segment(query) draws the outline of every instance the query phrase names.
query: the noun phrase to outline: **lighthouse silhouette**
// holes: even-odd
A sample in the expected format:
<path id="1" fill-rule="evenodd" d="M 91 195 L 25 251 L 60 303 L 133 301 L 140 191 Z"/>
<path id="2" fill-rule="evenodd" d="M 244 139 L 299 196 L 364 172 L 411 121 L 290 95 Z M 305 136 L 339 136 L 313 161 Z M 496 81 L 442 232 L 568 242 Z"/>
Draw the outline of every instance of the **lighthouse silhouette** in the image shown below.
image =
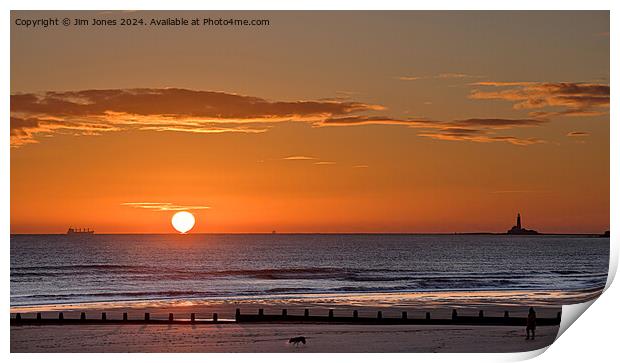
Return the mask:
<path id="1" fill-rule="evenodd" d="M 539 234 L 538 232 L 534 230 L 526 229 L 522 227 L 520 211 L 519 213 L 518 211 L 516 221 L 516 225 L 506 232 L 508 234 L 526 235 L 530 235 Z"/>

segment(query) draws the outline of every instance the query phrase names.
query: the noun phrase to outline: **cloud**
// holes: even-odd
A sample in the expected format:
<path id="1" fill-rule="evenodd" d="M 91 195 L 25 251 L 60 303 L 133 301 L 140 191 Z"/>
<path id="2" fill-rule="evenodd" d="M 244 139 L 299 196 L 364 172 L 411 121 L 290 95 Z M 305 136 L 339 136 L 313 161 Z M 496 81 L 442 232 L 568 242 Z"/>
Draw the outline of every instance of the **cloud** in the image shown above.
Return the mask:
<path id="1" fill-rule="evenodd" d="M 482 127 L 496 129 L 504 129 L 516 127 L 539 126 L 548 122 L 548 120 L 536 118 L 515 119 L 493 118 L 472 118 L 460 120 L 445 121 L 425 119 L 401 118 L 395 118 L 384 116 L 350 116 L 338 118 L 330 118 L 314 123 L 315 126 L 348 126 L 372 124 L 391 125 L 405 125 L 410 127 L 425 128 L 441 128 L 449 126 L 458 127 L 462 126 L 477 127 Z"/>
<path id="2" fill-rule="evenodd" d="M 434 123 L 435 121 L 420 119 L 402 119 L 383 116 L 346 116 L 348 117 L 328 118 L 314 123 L 313 126 L 347 126 L 371 124 L 380 125 L 397 125 L 420 126 Z"/>
<path id="3" fill-rule="evenodd" d="M 524 86 L 536 84 L 535 82 L 507 82 L 487 81 L 483 81 L 479 82 L 472 83 L 469 85 L 476 86 L 495 86 L 499 87 L 514 86 Z"/>
<path id="4" fill-rule="evenodd" d="M 333 161 L 318 161 L 320 162 L 316 162 L 313 164 L 318 165 L 333 165 L 337 163 Z"/>
<path id="5" fill-rule="evenodd" d="M 536 127 L 545 124 L 549 120 L 532 118 L 518 119 L 490 118 L 475 118 L 447 121 L 420 119 L 400 119 L 381 116 L 350 116 L 346 117 L 327 119 L 313 125 L 318 126 L 349 126 L 373 124 L 390 125 L 403 125 L 424 130 L 417 135 L 424 137 L 441 140 L 480 142 L 505 142 L 521 146 L 542 143 L 545 141 L 537 138 L 522 138 L 506 135 L 496 135 L 497 131 L 513 129 L 519 127 Z"/>
<path id="6" fill-rule="evenodd" d="M 404 81 L 413 81 L 417 80 L 424 79 L 424 77 L 412 76 L 400 76 L 395 78 Z"/>
<path id="7" fill-rule="evenodd" d="M 144 209 L 155 211 L 178 211 L 199 210 L 210 209 L 210 206 L 192 205 L 179 205 L 167 202 L 129 202 L 125 203 L 121 203 L 122 206 Z"/>
<path id="8" fill-rule="evenodd" d="M 297 118 L 335 115 L 368 110 L 383 109 L 379 106 L 355 102 L 289 101 L 268 101 L 261 98 L 220 92 L 202 91 L 174 88 L 163 88 L 159 89 L 125 89 L 89 90 L 70 92 L 48 92 L 41 95 L 29 94 L 17 94 L 11 96 L 11 112 L 45 113 L 60 116 L 103 116 L 114 113 L 143 116 L 161 115 L 176 118 L 195 118 L 211 120 L 236 120 L 240 122 L 280 118 Z"/>
<path id="9" fill-rule="evenodd" d="M 436 78 L 445 79 L 451 79 L 458 78 L 456 79 L 471 78 L 482 78 L 483 76 L 464 74 L 466 73 L 441 73 L 434 77 Z"/>
<path id="10" fill-rule="evenodd" d="M 447 127 L 435 131 L 418 133 L 419 136 L 426 137 L 438 140 L 453 141 L 466 141 L 483 143 L 504 142 L 520 146 L 524 146 L 542 143 L 546 143 L 544 140 L 537 138 L 521 138 L 513 136 L 496 135 L 492 132 L 482 129 Z"/>
<path id="11" fill-rule="evenodd" d="M 62 133 L 78 135 L 95 134 L 112 131 L 139 130 L 170 131 L 208 133 L 237 132 L 257 133 L 266 131 L 269 124 L 285 121 L 298 121 L 313 122 L 332 117 L 345 116 L 354 113 L 383 110 L 383 106 L 343 100 L 323 100 L 271 101 L 261 98 L 228 93 L 174 88 L 142 88 L 138 89 L 117 89 L 35 93 L 11 94 L 11 145 L 16 146 L 37 142 L 38 136 L 47 136 Z"/>
<path id="12" fill-rule="evenodd" d="M 546 143 L 546 141 L 542 139 L 533 137 L 529 138 L 522 138 L 511 136 L 494 136 L 489 138 L 485 141 L 481 142 L 505 142 L 520 146 L 524 146 L 529 145 Z"/>
<path id="13" fill-rule="evenodd" d="M 530 193 L 546 193 L 549 191 L 545 190 L 498 190 L 496 191 L 492 191 L 489 193 L 494 194 L 511 194 Z"/>
<path id="14" fill-rule="evenodd" d="M 520 110 L 530 110 L 530 116 L 538 118 L 557 116 L 590 116 L 606 114 L 609 110 L 610 92 L 610 85 L 593 83 L 572 83 L 568 82 L 554 83 L 520 82 L 479 82 L 471 84 L 477 86 L 499 88 L 491 91 L 476 89 L 471 92 L 469 97 L 473 99 L 486 100 L 505 100 L 513 103 L 513 108 Z"/>
<path id="15" fill-rule="evenodd" d="M 525 146 L 547 142 L 538 138 L 520 138 L 512 136 L 496 136 L 488 137 L 490 136 L 471 135 L 455 133 L 444 133 L 440 132 L 438 133 L 422 133 L 418 136 L 428 137 L 433 139 L 451 141 L 467 141 L 483 143 L 502 142 L 506 142 L 514 145 Z"/>
<path id="16" fill-rule="evenodd" d="M 367 165 L 354 165 L 353 168 L 369 168 L 369 166 Z"/>
<path id="17" fill-rule="evenodd" d="M 486 127 L 496 129 L 500 129 L 516 127 L 539 126 L 549 121 L 540 119 L 514 119 L 492 118 L 471 118 L 469 119 L 452 121 L 450 124 L 454 126 L 469 126 Z"/>
<path id="18" fill-rule="evenodd" d="M 73 135 L 98 135 L 111 132 L 138 130 L 204 133 L 264 133 L 279 122 L 290 121 L 306 122 L 314 127 L 372 125 L 398 125 L 422 130 L 421 136 L 445 140 L 458 140 L 478 142 L 497 142 L 502 141 L 520 145 L 538 143 L 538 139 L 522 139 L 507 135 L 498 135 L 496 131 L 522 127 L 532 127 L 539 126 L 548 121 L 542 117 L 514 119 L 492 118 L 473 118 L 457 120 L 433 120 L 422 118 L 402 118 L 372 114 L 385 110 L 384 106 L 346 100 L 319 100 L 271 101 L 262 98 L 214 91 L 202 91 L 174 88 L 141 88 L 137 89 L 118 89 L 33 93 L 23 93 L 11 95 L 11 146 L 16 147 L 38 142 L 40 138 L 62 134 Z M 553 88 L 524 82 L 513 83 L 479 82 L 479 86 L 516 87 L 520 93 L 524 87 Z M 584 87 L 594 93 L 594 89 L 581 85 L 576 88 L 564 87 L 563 94 L 583 98 Z M 444 73 L 432 77 L 451 78 L 474 77 L 458 73 Z M 285 160 L 316 160 L 307 156 L 290 156 Z M 478 92 L 475 97 L 487 98 L 498 97 Z M 599 93 L 606 93 L 603 88 Z M 572 100 L 573 104 L 581 102 Z"/>
<path id="19" fill-rule="evenodd" d="M 31 117 L 23 118 L 10 116 L 10 142 L 12 147 L 38 142 L 35 138 L 38 134 L 43 135 L 62 134 L 85 135 L 98 135 L 104 132 L 121 130 L 117 126 L 101 122 L 64 121 L 51 118 L 41 117 L 43 118 Z"/>
<path id="20" fill-rule="evenodd" d="M 29 118 L 26 119 L 14 117 L 10 117 L 10 144 L 13 146 L 19 146 L 24 145 L 30 143 L 35 143 L 34 136 L 34 130 L 39 129 L 39 122 L 37 119 Z"/>
<path id="21" fill-rule="evenodd" d="M 284 160 L 313 160 L 317 159 L 315 157 L 307 156 L 289 156 L 284 158 L 282 159 Z"/>
<path id="22" fill-rule="evenodd" d="M 566 136 L 571 137 L 585 137 L 590 136 L 590 134 L 589 132 L 581 131 L 571 131 L 573 132 L 569 132 Z"/>
<path id="23" fill-rule="evenodd" d="M 396 79 L 404 81 L 413 81 L 427 79 L 467 79 L 478 78 L 482 78 L 485 76 L 466 74 L 467 73 L 447 72 L 445 73 L 440 73 L 435 75 L 425 76 L 414 76 L 408 75 L 395 77 Z"/>

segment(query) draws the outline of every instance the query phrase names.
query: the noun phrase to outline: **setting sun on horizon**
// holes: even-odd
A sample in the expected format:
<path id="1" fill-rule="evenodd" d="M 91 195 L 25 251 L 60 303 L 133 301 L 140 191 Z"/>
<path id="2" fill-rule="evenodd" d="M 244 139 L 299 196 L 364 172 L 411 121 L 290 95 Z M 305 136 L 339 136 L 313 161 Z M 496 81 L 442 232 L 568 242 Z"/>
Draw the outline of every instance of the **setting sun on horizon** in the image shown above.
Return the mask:
<path id="1" fill-rule="evenodd" d="M 176 213 L 172 216 L 171 223 L 173 226 L 179 233 L 184 234 L 190 231 L 194 227 L 195 221 L 195 217 L 190 213 L 186 211 L 181 211 Z"/>

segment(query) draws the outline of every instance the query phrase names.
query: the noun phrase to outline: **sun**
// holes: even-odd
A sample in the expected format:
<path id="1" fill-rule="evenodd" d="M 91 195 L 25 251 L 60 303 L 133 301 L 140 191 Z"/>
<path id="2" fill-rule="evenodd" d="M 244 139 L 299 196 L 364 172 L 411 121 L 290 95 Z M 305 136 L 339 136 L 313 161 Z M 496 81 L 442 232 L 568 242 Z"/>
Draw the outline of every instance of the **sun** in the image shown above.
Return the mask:
<path id="1" fill-rule="evenodd" d="M 189 212 L 185 211 L 181 211 L 174 214 L 171 220 L 173 227 L 179 232 L 183 234 L 186 233 L 192 229 L 195 223 L 195 217 Z"/>

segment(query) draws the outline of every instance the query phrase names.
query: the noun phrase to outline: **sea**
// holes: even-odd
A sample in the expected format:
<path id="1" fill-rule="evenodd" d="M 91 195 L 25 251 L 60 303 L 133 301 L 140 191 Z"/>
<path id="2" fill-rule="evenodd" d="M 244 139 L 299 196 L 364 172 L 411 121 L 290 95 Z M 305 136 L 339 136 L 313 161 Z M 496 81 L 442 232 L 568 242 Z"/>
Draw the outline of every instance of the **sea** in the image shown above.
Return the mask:
<path id="1" fill-rule="evenodd" d="M 573 292 L 603 289 L 607 279 L 610 239 L 579 236 L 443 235 L 383 234 L 195 234 L 179 235 L 167 234 L 139 235 L 96 234 L 89 236 L 48 235 L 12 235 L 10 241 L 10 307 L 84 303 L 162 300 L 220 299 L 270 297 L 337 296 L 350 293 L 367 295 L 391 293 L 441 292 L 446 294 L 462 292 L 540 291 Z"/>

